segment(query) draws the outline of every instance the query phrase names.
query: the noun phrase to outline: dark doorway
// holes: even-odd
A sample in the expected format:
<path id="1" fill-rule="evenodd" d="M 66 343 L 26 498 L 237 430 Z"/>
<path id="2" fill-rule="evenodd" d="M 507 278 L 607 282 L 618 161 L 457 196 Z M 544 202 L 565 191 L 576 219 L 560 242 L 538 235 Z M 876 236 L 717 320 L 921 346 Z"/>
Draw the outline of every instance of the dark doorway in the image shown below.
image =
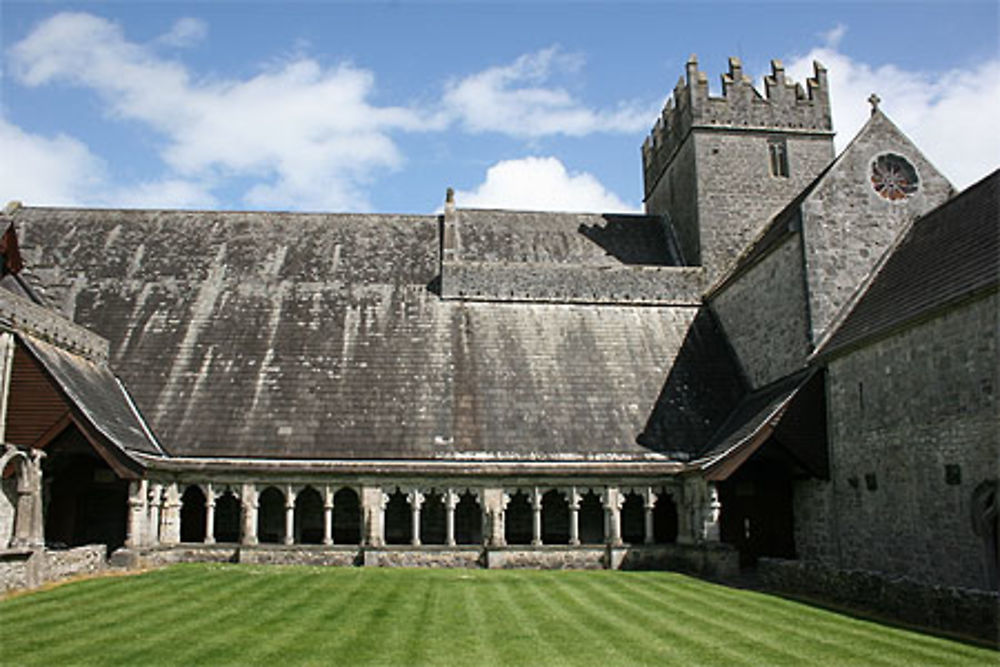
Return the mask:
<path id="1" fill-rule="evenodd" d="M 284 494 L 277 488 L 271 486 L 264 489 L 260 494 L 258 502 L 258 523 L 257 530 L 259 543 L 279 543 L 283 541 L 285 530 L 285 501 Z"/>
<path id="2" fill-rule="evenodd" d="M 533 514 L 527 495 L 523 491 L 518 491 L 510 497 L 505 514 L 505 539 L 508 545 L 526 545 L 531 543 Z"/>
<path id="3" fill-rule="evenodd" d="M 482 512 L 481 507 L 476 497 L 472 492 L 467 491 L 461 495 L 455 510 L 455 539 L 457 544 L 482 544 Z"/>
<path id="4" fill-rule="evenodd" d="M 359 496 L 352 488 L 341 488 L 333 497 L 334 506 L 333 511 L 333 539 L 336 544 L 360 544 L 361 514 Z"/>
<path id="5" fill-rule="evenodd" d="M 231 489 L 227 489 L 216 501 L 214 515 L 214 537 L 217 543 L 238 543 L 240 538 L 240 526 L 241 504 Z"/>
<path id="6" fill-rule="evenodd" d="M 319 492 L 311 486 L 307 486 L 298 493 L 295 503 L 294 516 L 294 528 L 295 542 L 303 544 L 322 544 L 324 529 L 324 513 L 323 502 Z"/>
<path id="7" fill-rule="evenodd" d="M 412 539 L 412 515 L 409 503 L 405 494 L 398 488 L 389 497 L 384 516 L 385 524 L 385 539 L 387 544 L 410 544 Z"/>
<path id="8" fill-rule="evenodd" d="M 197 543 L 204 542 L 206 534 L 206 499 L 204 493 L 198 485 L 191 484 L 185 490 L 181 499 L 181 524 L 180 533 L 182 542 L 189 543 Z"/>
<path id="9" fill-rule="evenodd" d="M 620 517 L 621 523 L 621 536 L 623 541 L 628 544 L 640 544 L 644 543 L 645 531 L 644 500 L 640 494 L 630 492 L 625 495 L 625 501 L 622 506 Z"/>
<path id="10" fill-rule="evenodd" d="M 760 556 L 795 558 L 794 531 L 792 504 L 792 480 L 790 475 L 782 466 L 752 458 L 726 480 L 718 485 L 722 508 L 720 520 L 721 541 L 734 545 L 739 550 L 741 566 L 753 565 Z"/>
<path id="11" fill-rule="evenodd" d="M 43 473 L 45 500 L 45 541 L 53 548 L 79 546 L 87 544 L 106 544 L 110 552 L 124 544 L 126 532 L 128 491 L 128 482 L 117 477 L 105 461 L 98 456 L 84 436 L 74 425 L 70 425 L 48 445 L 43 463 Z"/>
<path id="12" fill-rule="evenodd" d="M 671 495 L 661 491 L 654 506 L 653 515 L 654 542 L 659 544 L 676 542 L 678 531 L 678 521 L 677 508 Z"/>
<path id="13" fill-rule="evenodd" d="M 542 544 L 569 544 L 569 509 L 568 502 L 565 496 L 557 490 L 553 489 L 544 494 L 542 498 Z"/>
<path id="14" fill-rule="evenodd" d="M 421 507 L 420 524 L 420 536 L 422 544 L 444 544 L 446 540 L 446 513 L 442 494 L 433 490 L 425 495 L 424 503 Z"/>
<path id="15" fill-rule="evenodd" d="M 591 490 L 583 495 L 580 502 L 578 519 L 579 537 L 582 544 L 603 544 L 605 540 L 605 512 L 598 494 Z"/>

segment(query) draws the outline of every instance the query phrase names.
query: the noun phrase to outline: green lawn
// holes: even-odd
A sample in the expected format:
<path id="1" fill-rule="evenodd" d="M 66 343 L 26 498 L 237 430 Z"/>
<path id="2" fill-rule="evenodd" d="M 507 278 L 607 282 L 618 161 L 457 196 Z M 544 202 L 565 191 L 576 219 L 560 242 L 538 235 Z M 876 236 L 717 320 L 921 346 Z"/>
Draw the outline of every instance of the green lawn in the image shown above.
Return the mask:
<path id="1" fill-rule="evenodd" d="M 893 665 L 998 664 L 997 652 L 867 622 L 766 595 L 726 588 L 674 573 L 421 570 L 293 567 L 201 564 L 177 566 L 140 575 L 91 579 L 0 601 L 0 661 L 4 664 L 284 664 L 546 664 L 617 666 L 627 664 L 738 664 Z"/>

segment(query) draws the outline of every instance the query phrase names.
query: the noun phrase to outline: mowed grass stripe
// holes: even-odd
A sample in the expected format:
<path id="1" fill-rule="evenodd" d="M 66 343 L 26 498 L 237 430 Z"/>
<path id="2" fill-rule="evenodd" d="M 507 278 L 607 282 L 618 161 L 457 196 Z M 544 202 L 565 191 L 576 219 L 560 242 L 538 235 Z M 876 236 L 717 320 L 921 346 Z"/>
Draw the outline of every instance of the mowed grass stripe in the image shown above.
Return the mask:
<path id="1" fill-rule="evenodd" d="M 905 632 L 802 605 L 792 607 L 782 606 L 783 599 L 748 591 L 739 591 L 678 575 L 665 575 L 674 577 L 669 584 L 660 579 L 647 582 L 647 587 L 667 592 L 693 605 L 699 604 L 714 613 L 728 615 L 730 620 L 752 622 L 756 619 L 766 618 L 785 621 L 780 630 L 784 633 L 798 635 L 814 643 L 819 637 L 837 636 L 835 644 L 837 653 L 849 653 L 865 664 L 895 664 L 902 651 L 910 659 L 922 664 L 949 662 L 954 659 L 954 655 L 940 649 L 935 638 L 913 632 L 913 638 L 921 641 L 903 641 L 901 645 L 891 634 L 902 633 L 901 638 L 908 639 Z M 865 651 L 851 649 L 859 639 L 865 644 Z M 882 650 L 872 649 L 888 649 L 888 655 Z"/>
<path id="2" fill-rule="evenodd" d="M 185 664 L 197 661 L 210 665 L 212 655 L 221 660 L 233 654 L 233 646 L 244 646 L 231 643 L 238 640 L 233 635 L 246 627 L 247 615 L 255 617 L 268 608 L 275 595 L 280 593 L 278 585 L 270 582 L 262 583 L 259 577 L 246 573 L 213 570 L 211 576 L 226 584 L 217 597 L 186 598 L 174 601 L 175 609 L 156 618 L 163 629 L 162 633 L 135 655 L 123 656 L 122 664 L 135 664 L 137 656 L 150 659 L 158 655 L 170 654 L 172 663 Z"/>
<path id="3" fill-rule="evenodd" d="M 65 632 L 67 638 L 53 657 L 54 662 L 82 661 L 79 656 L 103 656 L 106 662 L 117 646 L 114 639 L 123 629 L 131 635 L 126 645 L 134 645 L 136 628 L 143 624 L 149 626 L 151 616 L 155 615 L 155 609 L 161 604 L 160 597 L 164 593 L 172 602 L 176 602 L 176 591 L 168 581 L 156 581 L 154 586 L 131 585 L 128 590 L 111 597 L 108 604 L 102 605 L 99 617 L 92 608 L 86 609 L 87 614 L 61 627 L 59 632 Z M 205 572 L 205 580 L 196 587 L 199 595 L 215 601 L 227 581 Z"/>
<path id="4" fill-rule="evenodd" d="M 663 664 L 671 647 L 690 642 L 689 638 L 673 635 L 676 644 L 664 644 L 658 636 L 662 627 L 641 629 L 622 610 L 602 605 L 600 599 L 583 591 L 580 583 L 590 577 L 600 578 L 604 573 L 576 573 L 552 578 L 552 590 L 566 605 L 575 609 L 574 618 L 582 620 L 589 629 L 591 637 L 601 637 L 616 654 L 611 664 Z M 723 656 L 710 648 L 701 656 L 712 662 L 719 662 Z M 703 647 L 692 646 L 699 649 Z"/>
<path id="5" fill-rule="evenodd" d="M 738 628 L 732 628 L 715 622 L 711 617 L 690 609 L 668 604 L 662 613 L 653 612 L 645 606 L 636 603 L 619 592 L 620 582 L 616 581 L 614 586 L 608 585 L 598 586 L 598 582 L 591 580 L 583 580 L 577 583 L 580 588 L 592 590 L 603 607 L 621 609 L 629 618 L 641 619 L 645 626 L 662 626 L 664 618 L 673 618 L 684 624 L 681 634 L 694 643 L 691 653 L 703 655 L 708 652 L 719 653 L 719 660 L 735 664 L 744 663 L 749 648 L 756 648 Z M 767 647 L 766 661 L 770 663 L 782 663 L 786 655 Z M 726 641 L 719 641 L 724 637 Z"/>
<path id="6" fill-rule="evenodd" d="M 4 656 L 17 656 L 15 664 L 423 664 L 488 665 L 511 664 L 597 665 L 626 664 L 886 664 L 998 664 L 996 652 L 853 619 L 783 599 L 721 587 L 672 573 L 387 570 L 205 564 L 178 566 L 136 577 L 85 581 L 0 602 L 0 622 L 4 630 Z"/>
<path id="7" fill-rule="evenodd" d="M 635 585 L 627 575 L 621 578 L 621 585 L 607 590 L 618 604 L 633 609 L 635 614 L 644 616 L 651 622 L 662 614 L 683 614 L 690 622 L 689 632 L 707 642 L 718 643 L 720 637 L 726 637 L 727 650 L 733 653 L 734 659 L 744 661 L 747 654 L 763 659 L 770 664 L 799 664 L 808 659 L 810 652 L 797 650 L 795 646 L 789 646 L 766 631 L 766 620 L 762 618 L 748 618 L 738 613 L 738 603 L 727 609 L 704 609 L 698 604 L 680 605 L 674 600 L 653 594 Z"/>

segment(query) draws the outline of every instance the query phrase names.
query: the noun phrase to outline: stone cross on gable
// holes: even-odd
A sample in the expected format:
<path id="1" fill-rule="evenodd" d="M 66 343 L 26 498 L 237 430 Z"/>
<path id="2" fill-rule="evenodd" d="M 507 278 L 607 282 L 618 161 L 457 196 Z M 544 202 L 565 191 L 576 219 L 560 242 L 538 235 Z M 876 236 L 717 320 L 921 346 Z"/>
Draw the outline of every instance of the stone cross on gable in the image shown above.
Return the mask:
<path id="1" fill-rule="evenodd" d="M 877 94 L 873 92 L 870 96 L 867 101 L 871 104 L 872 108 L 871 114 L 873 115 L 878 111 L 881 100 Z"/>

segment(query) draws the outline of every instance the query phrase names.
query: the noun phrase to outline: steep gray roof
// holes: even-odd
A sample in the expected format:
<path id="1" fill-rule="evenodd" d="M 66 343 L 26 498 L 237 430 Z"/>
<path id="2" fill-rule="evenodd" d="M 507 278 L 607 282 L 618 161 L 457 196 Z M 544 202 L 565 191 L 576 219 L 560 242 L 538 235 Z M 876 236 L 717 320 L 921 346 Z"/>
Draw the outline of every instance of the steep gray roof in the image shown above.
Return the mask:
<path id="1" fill-rule="evenodd" d="M 1000 278 L 1000 171 L 996 171 L 954 198 L 917 220 L 881 268 L 839 327 L 819 350 L 817 355 L 828 355 L 886 333 L 899 326 L 982 291 L 996 287 Z"/>
<path id="2" fill-rule="evenodd" d="M 715 329 L 696 323 L 697 307 L 442 301 L 434 289 L 439 272 L 440 218 L 432 216 L 137 211 L 24 208 L 15 215 L 26 263 L 50 302 L 111 341 L 111 361 L 166 449 L 173 454 L 344 459 L 373 458 L 647 458 L 653 451 L 697 451 L 728 411 L 733 378 L 718 375 L 719 401 L 711 383 L 695 391 L 670 379 L 698 375 L 675 364 L 698 366 L 717 344 Z M 682 415 L 639 445 L 636 441 L 665 400 Z M 523 220 L 511 213 L 510 225 L 542 225 L 545 215 Z M 566 255 L 572 262 L 586 262 L 577 246 Z"/>

